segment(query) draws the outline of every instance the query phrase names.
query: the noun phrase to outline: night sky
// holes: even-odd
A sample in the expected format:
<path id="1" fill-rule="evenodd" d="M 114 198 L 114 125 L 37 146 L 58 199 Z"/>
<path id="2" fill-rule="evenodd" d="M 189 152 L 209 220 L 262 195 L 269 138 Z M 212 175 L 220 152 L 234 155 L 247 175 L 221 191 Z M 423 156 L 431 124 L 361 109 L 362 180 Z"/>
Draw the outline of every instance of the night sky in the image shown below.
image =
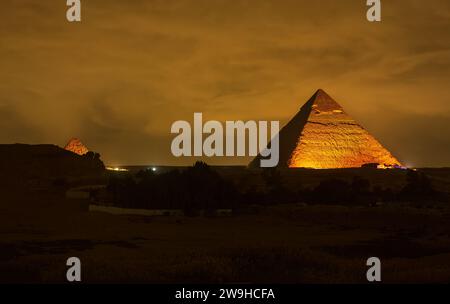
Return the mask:
<path id="1" fill-rule="evenodd" d="M 162 1 L 82 0 L 82 23 L 70 23 L 66 21 L 66 0 L 1 0 L 0 5 L 0 143 L 53 143 L 63 146 L 72 137 L 78 137 L 91 149 L 100 153 L 107 164 L 191 164 L 192 159 L 175 159 L 170 152 L 170 126 L 174 120 L 192 120 L 194 111 L 203 112 L 204 120 L 281 120 L 281 126 L 289 120 L 318 88 L 322 88 L 339 102 L 349 114 L 366 128 L 403 163 L 410 166 L 450 166 L 450 38 L 450 2 L 446 0 L 382 1 L 382 23 L 367 22 L 365 0 L 340 1 L 220 0 Z M 211 164 L 247 164 L 248 158 L 210 159 Z"/>

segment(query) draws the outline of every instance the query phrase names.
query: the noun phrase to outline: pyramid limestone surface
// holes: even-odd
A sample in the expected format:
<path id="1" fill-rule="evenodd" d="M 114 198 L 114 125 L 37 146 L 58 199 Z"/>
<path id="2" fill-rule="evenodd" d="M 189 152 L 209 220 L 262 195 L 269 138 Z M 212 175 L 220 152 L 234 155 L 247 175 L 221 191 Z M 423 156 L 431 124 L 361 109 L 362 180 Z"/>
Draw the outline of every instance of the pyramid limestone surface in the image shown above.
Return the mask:
<path id="1" fill-rule="evenodd" d="M 64 149 L 70 151 L 79 155 L 83 155 L 89 152 L 89 151 L 86 146 L 84 146 L 80 140 L 76 138 L 72 138 L 67 144 Z"/>
<path id="2" fill-rule="evenodd" d="M 280 149 L 280 157 L 279 166 L 283 167 L 298 168 L 296 167 L 323 169 L 360 167 L 366 164 L 371 164 L 375 163 L 387 167 L 401 166 L 400 162 L 360 125 L 345 112 L 341 106 L 322 90 L 318 90 L 302 108 L 298 113 L 279 133 Z M 259 166 L 260 155 L 250 163 L 251 167 Z"/>

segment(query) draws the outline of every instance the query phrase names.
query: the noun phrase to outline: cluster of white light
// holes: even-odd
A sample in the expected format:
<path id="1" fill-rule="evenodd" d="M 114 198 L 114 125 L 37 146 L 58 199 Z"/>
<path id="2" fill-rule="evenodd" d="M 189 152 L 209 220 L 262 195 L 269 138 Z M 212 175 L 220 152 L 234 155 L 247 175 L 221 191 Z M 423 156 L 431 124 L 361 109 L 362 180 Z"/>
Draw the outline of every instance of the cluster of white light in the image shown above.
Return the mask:
<path id="1" fill-rule="evenodd" d="M 116 167 L 107 167 L 106 169 L 110 171 L 128 171 L 128 169 Z"/>

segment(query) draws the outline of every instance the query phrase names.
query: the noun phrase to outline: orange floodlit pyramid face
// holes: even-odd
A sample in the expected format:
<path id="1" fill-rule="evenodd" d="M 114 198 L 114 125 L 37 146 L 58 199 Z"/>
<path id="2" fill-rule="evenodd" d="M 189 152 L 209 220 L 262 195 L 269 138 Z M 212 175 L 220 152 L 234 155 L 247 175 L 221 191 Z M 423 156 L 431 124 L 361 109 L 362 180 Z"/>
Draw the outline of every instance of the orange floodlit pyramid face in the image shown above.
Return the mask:
<path id="1" fill-rule="evenodd" d="M 311 168 L 320 169 L 361 167 L 370 164 L 378 164 L 378 168 L 385 168 L 401 166 L 401 163 L 366 130 L 347 114 L 341 106 L 322 90 L 318 90 L 296 115 L 279 133 L 280 149 L 280 159 L 279 166 L 294 168 Z M 249 165 L 253 166 L 258 165 L 260 155 Z"/>
<path id="2" fill-rule="evenodd" d="M 79 155 L 83 155 L 89 152 L 89 151 L 86 146 L 84 146 L 80 140 L 76 138 L 72 138 L 67 144 L 64 149 L 70 151 Z"/>

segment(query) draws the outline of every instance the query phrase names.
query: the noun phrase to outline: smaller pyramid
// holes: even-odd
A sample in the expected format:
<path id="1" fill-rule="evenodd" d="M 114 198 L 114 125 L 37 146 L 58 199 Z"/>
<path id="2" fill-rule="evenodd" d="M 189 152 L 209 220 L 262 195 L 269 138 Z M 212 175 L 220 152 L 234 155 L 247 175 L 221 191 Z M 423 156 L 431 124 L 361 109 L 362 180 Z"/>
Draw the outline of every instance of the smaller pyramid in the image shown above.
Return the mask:
<path id="1" fill-rule="evenodd" d="M 79 155 L 83 155 L 89 152 L 88 148 L 82 144 L 82 142 L 77 138 L 72 138 L 67 144 L 64 149 L 70 151 Z"/>

